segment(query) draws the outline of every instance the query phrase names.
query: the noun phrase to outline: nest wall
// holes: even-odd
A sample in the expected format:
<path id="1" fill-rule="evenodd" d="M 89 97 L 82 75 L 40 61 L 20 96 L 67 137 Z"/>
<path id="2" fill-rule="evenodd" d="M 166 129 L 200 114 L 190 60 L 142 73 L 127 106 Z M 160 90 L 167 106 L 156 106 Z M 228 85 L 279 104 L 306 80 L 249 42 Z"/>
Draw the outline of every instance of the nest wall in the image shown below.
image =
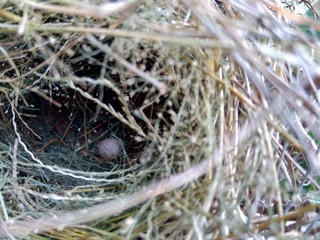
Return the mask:
<path id="1" fill-rule="evenodd" d="M 0 33 L 0 75 L 0 142 L 1 210 L 0 237 L 18 237 L 37 239 L 223 239 L 296 235 L 300 237 L 317 234 L 311 223 L 318 221 L 312 216 L 301 224 L 298 219 L 309 214 L 314 214 L 317 207 L 307 194 L 316 192 L 319 186 L 315 177 L 320 169 L 315 159 L 317 152 L 317 126 L 319 112 L 317 91 L 318 43 L 316 35 L 319 23 L 310 19 L 296 18 L 290 4 L 280 4 L 276 1 L 244 1 L 240 3 L 232 1 L 162 1 L 84 2 L 61 1 L 36 2 L 31 0 L 19 5 L 17 0 L 2 2 Z M 99 144 L 105 138 L 114 138 L 121 150 L 114 159 L 104 160 L 99 152 Z M 314 32 L 305 33 L 302 24 L 307 24 Z M 308 190 L 302 190 L 307 178 L 310 182 Z"/>

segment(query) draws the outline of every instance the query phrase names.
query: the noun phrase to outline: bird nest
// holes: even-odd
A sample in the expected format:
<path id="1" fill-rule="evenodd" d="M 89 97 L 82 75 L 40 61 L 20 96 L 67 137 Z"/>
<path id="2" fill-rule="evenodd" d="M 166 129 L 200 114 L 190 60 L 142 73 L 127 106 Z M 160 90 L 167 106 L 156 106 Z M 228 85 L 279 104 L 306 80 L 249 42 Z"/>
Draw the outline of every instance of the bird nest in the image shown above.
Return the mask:
<path id="1" fill-rule="evenodd" d="M 0 93 L 0 172 L 1 176 L 0 213 L 0 237 L 43 239 L 213 239 L 295 236 L 299 238 L 316 234 L 318 230 L 317 203 L 319 164 L 317 146 L 320 135 L 318 131 L 320 111 L 318 90 L 319 76 L 319 42 L 317 2 L 287 3 L 280 4 L 276 1 L 164 1 L 40 1 L 2 1 L 0 12 L 0 62 L 1 66 Z"/>

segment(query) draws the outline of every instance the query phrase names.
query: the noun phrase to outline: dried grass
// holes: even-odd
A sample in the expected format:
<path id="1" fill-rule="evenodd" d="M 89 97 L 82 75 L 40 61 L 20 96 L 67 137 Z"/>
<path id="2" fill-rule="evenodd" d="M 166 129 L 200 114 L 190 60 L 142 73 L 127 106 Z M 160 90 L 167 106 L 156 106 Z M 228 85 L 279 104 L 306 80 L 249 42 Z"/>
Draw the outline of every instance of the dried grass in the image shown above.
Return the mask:
<path id="1" fill-rule="evenodd" d="M 320 164 L 318 151 L 319 127 L 319 41 L 318 2 L 290 2 L 244 0 L 204 1 L 183 0 L 179 1 L 55 1 L 14 0 L 0 2 L 0 74 L 0 172 L 1 176 L 0 213 L 0 238 L 20 239 L 222 239 L 317 238 L 319 229 L 318 202 Z M 111 162 L 102 163 L 95 145 L 105 137 L 115 137 L 122 146 L 121 156 Z"/>

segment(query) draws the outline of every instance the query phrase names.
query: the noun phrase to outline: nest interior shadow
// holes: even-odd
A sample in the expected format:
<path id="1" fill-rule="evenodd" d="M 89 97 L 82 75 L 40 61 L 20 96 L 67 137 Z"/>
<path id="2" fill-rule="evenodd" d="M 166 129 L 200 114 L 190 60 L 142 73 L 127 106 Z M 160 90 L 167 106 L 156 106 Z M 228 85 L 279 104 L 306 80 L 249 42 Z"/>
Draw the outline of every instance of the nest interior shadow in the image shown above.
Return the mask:
<path id="1" fill-rule="evenodd" d="M 142 153 L 145 147 L 145 143 L 134 140 L 137 134 L 128 126 L 104 109 L 100 107 L 94 102 L 84 97 L 76 91 L 60 83 L 50 82 L 36 93 L 31 93 L 26 95 L 25 99 L 28 103 L 29 107 L 21 107 L 22 119 L 26 122 L 27 128 L 23 123 L 19 126 L 23 139 L 28 145 L 42 160 L 44 164 L 55 165 L 73 170 L 98 172 L 109 171 L 114 171 L 115 168 L 123 169 L 132 167 L 139 162 L 139 157 Z M 104 86 L 100 85 L 80 83 L 78 87 L 98 99 L 103 103 L 109 106 L 116 112 L 121 114 L 125 114 L 122 109 L 122 105 L 117 95 L 110 89 Z M 103 53 L 93 57 L 94 62 L 86 60 L 71 64 L 77 77 L 94 79 L 98 78 L 102 68 L 99 58 L 103 57 Z M 110 137 L 114 138 L 118 140 L 121 148 L 121 152 L 117 158 L 111 161 L 104 161 L 99 154 L 97 146 L 103 139 Z M 140 108 L 147 93 L 142 92 L 138 92 L 130 99 L 131 109 Z M 144 112 L 149 117 L 155 116 L 161 103 L 154 103 L 147 107 Z M 119 83 L 119 74 L 111 74 L 109 76 L 115 84 Z M 141 127 L 147 132 L 147 128 L 144 122 L 137 118 L 136 120 Z M 107 64 L 113 66 L 107 71 L 112 73 L 112 67 L 116 67 L 113 61 Z M 43 98 L 43 94 L 50 97 Z"/>

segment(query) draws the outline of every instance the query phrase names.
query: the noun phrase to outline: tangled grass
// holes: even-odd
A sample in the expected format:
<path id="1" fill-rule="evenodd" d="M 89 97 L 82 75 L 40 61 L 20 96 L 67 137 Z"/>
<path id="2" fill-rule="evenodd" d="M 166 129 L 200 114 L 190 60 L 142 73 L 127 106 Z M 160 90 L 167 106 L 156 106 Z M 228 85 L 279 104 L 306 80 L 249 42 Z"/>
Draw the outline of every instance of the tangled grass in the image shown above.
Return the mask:
<path id="1" fill-rule="evenodd" d="M 185 0 L 177 1 L 77 1 L 69 0 L 59 1 L 10 0 L 0 2 L 0 70 L 0 172 L 1 176 L 0 213 L 0 238 L 45 239 L 232 239 L 317 238 L 319 230 L 318 201 L 320 164 L 318 150 L 319 128 L 319 41 L 318 2 L 302 1 L 242 0 L 202 1 Z M 102 161 L 97 150 L 97 143 L 107 137 L 116 138 L 121 147 L 121 156 L 111 161 Z"/>

